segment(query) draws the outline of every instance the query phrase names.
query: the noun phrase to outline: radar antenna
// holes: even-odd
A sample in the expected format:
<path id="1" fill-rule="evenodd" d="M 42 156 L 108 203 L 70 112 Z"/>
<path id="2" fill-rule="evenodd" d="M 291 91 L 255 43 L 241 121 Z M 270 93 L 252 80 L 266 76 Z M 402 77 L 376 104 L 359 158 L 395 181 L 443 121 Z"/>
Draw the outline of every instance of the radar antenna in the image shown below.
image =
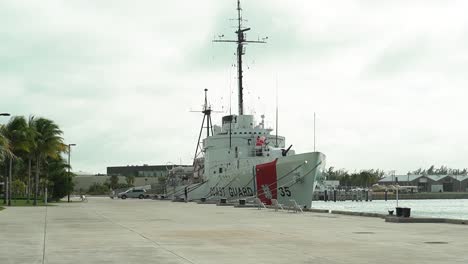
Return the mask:
<path id="1" fill-rule="evenodd" d="M 238 80 L 238 93 L 239 115 L 243 115 L 243 87 L 242 82 L 243 78 L 242 61 L 242 56 L 245 55 L 245 50 L 244 46 L 248 43 L 267 43 L 263 40 L 254 41 L 250 41 L 246 40 L 245 32 L 249 31 L 252 28 L 247 28 L 243 27 L 242 23 L 243 21 L 241 12 L 242 10 L 240 4 L 240 0 L 237 0 L 237 10 L 238 16 L 237 20 L 238 22 L 236 34 L 237 34 L 237 40 L 213 40 L 213 42 L 228 42 L 237 43 L 237 66 L 238 72 L 237 70 Z M 225 36 L 221 35 L 220 37 Z"/>

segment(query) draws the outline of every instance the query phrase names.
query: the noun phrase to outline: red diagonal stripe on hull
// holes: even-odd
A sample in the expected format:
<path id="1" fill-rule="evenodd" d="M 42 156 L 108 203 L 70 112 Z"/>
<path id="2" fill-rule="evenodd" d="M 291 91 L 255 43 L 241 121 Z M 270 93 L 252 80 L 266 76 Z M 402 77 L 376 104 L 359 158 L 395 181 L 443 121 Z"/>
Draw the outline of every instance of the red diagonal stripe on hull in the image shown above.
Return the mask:
<path id="1" fill-rule="evenodd" d="M 277 199 L 277 177 L 276 166 L 277 160 L 268 163 L 260 164 L 256 165 L 256 175 L 257 197 L 264 203 L 271 206 L 271 199 Z"/>

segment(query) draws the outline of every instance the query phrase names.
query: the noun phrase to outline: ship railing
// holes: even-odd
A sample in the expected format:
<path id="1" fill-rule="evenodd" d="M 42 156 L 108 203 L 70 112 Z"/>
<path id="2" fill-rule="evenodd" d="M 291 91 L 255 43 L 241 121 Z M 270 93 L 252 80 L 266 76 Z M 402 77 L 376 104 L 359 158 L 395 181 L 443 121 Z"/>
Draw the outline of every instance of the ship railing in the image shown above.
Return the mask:
<path id="1" fill-rule="evenodd" d="M 260 198 L 256 197 L 258 198 L 255 198 L 254 202 L 257 206 L 259 210 L 263 207 L 264 209 L 268 209 L 267 208 L 263 202 L 262 202 Z"/>
<path id="2" fill-rule="evenodd" d="M 290 200 L 290 208 L 289 206 L 288 211 L 290 210 L 294 210 L 295 213 L 296 211 L 296 213 L 300 211 L 302 213 L 303 213 L 302 206 L 298 204 L 297 203 L 294 199 L 290 199 L 289 202 Z"/>
<path id="3" fill-rule="evenodd" d="M 167 193 L 164 195 L 167 197 L 172 196 L 170 195 L 176 196 L 184 194 L 185 189 L 180 189 L 180 190 Z M 205 180 L 204 182 L 198 183 L 197 183 L 195 187 L 191 188 L 188 188 L 187 191 L 189 193 L 194 190 L 198 188 L 207 182 Z"/>
<path id="4" fill-rule="evenodd" d="M 280 204 L 277 199 L 271 199 L 272 205 L 273 207 L 274 205 L 275 211 L 278 211 L 279 209 L 284 210 L 283 205 L 284 204 Z"/>
<path id="5" fill-rule="evenodd" d="M 266 186 L 270 189 L 271 186 L 276 184 L 281 180 L 288 176 L 295 171 L 301 167 L 305 165 L 305 163 L 303 163 L 296 167 L 286 174 L 275 181 Z M 298 183 L 299 182 L 297 178 L 294 178 L 289 181 L 286 182 L 281 185 L 278 185 L 277 188 L 284 187 L 290 187 Z M 317 164 L 310 170 L 301 177 L 302 178 L 306 177 L 308 175 L 319 167 L 322 163 L 322 161 L 321 161 Z M 257 197 L 263 195 L 265 195 L 265 191 L 262 190 L 257 193 Z M 315 177 L 314 180 L 315 182 Z"/>

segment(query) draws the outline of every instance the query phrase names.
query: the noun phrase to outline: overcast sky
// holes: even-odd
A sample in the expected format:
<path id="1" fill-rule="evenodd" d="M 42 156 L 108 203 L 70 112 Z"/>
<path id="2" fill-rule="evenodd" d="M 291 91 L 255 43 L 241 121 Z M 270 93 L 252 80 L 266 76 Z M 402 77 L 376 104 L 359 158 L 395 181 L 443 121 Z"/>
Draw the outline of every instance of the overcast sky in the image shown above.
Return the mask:
<path id="1" fill-rule="evenodd" d="M 279 132 L 299 153 L 313 150 L 313 113 L 317 112 L 317 149 L 327 155 L 327 165 L 351 170 L 369 168 L 395 170 L 400 173 L 434 164 L 458 168 L 468 167 L 468 109 L 466 104 L 468 92 L 468 1 L 399 0 L 379 1 L 243 0 L 245 24 L 253 29 L 247 35 L 254 40 L 268 36 L 268 44 L 247 46 L 245 60 L 245 109 L 258 117 L 265 113 L 268 126 L 274 127 L 276 86 L 279 92 Z M 234 38 L 235 0 L 61 1 L 39 1 L 5 0 L 0 2 L 0 110 L 15 115 L 35 115 L 54 119 L 63 130 L 66 143 L 77 143 L 71 155 L 74 171 L 105 172 L 107 166 L 178 163 L 191 164 L 203 115 L 189 111 L 201 109 L 204 88 L 208 88 L 210 100 L 214 108 L 227 113 L 231 102 L 233 112 L 237 112 L 237 100 L 234 45 L 211 43 L 221 33 L 227 38 Z M 219 125 L 222 114 L 215 114 L 212 121 Z"/>

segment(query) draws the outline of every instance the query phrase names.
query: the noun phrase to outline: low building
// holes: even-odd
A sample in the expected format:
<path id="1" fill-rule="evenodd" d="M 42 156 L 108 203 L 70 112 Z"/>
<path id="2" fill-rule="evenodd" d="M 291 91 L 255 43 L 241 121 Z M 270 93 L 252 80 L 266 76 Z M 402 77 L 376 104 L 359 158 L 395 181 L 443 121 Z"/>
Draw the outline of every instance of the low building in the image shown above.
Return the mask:
<path id="1" fill-rule="evenodd" d="M 103 184 L 106 182 L 110 182 L 110 175 L 98 175 L 74 173 L 77 175 L 73 178 L 74 184 L 74 192 L 85 192 L 94 184 Z M 158 177 L 135 177 L 133 184 L 134 186 L 157 185 L 158 183 Z M 118 183 L 127 183 L 127 176 L 117 176 L 119 180 L 118 179 Z"/>
<path id="2" fill-rule="evenodd" d="M 135 165 L 119 166 L 115 166 L 107 167 L 107 175 L 127 176 L 142 177 L 151 177 L 166 176 L 170 170 L 176 167 L 193 167 L 189 165 L 176 165 L 172 164 L 168 165 L 150 165 L 144 164 L 142 165 Z"/>
<path id="3" fill-rule="evenodd" d="M 397 184 L 401 186 L 417 186 L 420 192 L 463 192 L 468 191 L 468 176 L 464 175 L 412 175 L 393 175 L 387 176 L 380 180 L 379 180 L 378 184 L 383 185 L 393 185 Z"/>
<path id="4" fill-rule="evenodd" d="M 140 166 L 138 165 L 117 166 L 111 167 L 107 167 L 107 174 L 95 174 L 83 172 L 76 172 L 74 179 L 74 192 L 85 192 L 94 184 L 103 184 L 110 181 L 110 176 L 118 176 L 118 183 L 127 183 L 127 177 L 133 177 L 133 186 L 143 186 L 147 185 L 156 186 L 160 184 L 159 177 L 167 177 L 171 171 L 178 170 L 183 170 L 184 173 L 189 174 L 193 174 L 193 167 L 188 165 L 147 165 L 145 164 Z"/>

